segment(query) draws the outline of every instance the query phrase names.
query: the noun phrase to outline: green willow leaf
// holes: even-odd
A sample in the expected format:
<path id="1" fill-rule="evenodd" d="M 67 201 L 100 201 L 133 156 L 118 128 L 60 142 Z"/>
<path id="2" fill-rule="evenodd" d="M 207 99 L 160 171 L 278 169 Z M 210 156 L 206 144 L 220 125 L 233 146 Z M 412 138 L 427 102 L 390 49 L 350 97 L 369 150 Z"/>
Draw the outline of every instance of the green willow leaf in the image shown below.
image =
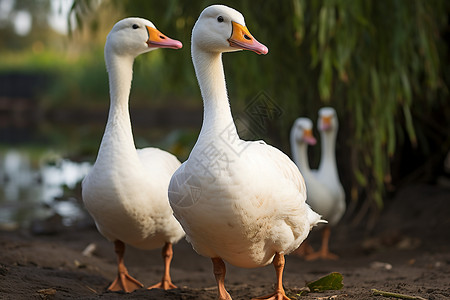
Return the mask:
<path id="1" fill-rule="evenodd" d="M 394 156 L 396 144 L 395 125 L 394 120 L 392 116 L 389 116 L 389 120 L 387 122 L 387 146 L 389 158 L 390 157 Z"/>
<path id="2" fill-rule="evenodd" d="M 381 95 L 379 78 L 377 70 L 373 67 L 372 69 L 371 67 L 371 79 L 372 91 L 374 98 L 374 99 L 376 102 L 380 102 L 381 98 Z"/>
<path id="3" fill-rule="evenodd" d="M 353 172 L 353 176 L 354 174 L 355 178 L 359 185 L 361 185 L 363 187 L 367 186 L 367 182 L 366 178 L 363 174 L 359 169 L 354 169 Z"/>
<path id="4" fill-rule="evenodd" d="M 410 84 L 409 79 L 405 71 L 403 70 L 401 73 L 401 79 L 403 90 L 403 94 L 408 104 L 411 103 L 412 99 L 412 93 Z"/>
<path id="5" fill-rule="evenodd" d="M 328 8 L 325 6 L 320 9 L 318 29 L 318 43 L 320 47 L 320 48 L 324 48 L 326 43 L 326 39 L 328 20 Z"/>
<path id="6" fill-rule="evenodd" d="M 403 111 L 405 119 L 407 132 L 408 132 L 409 138 L 412 144 L 415 145 L 417 142 L 416 136 L 415 132 L 412 118 L 411 113 L 409 108 L 405 103 L 403 106 Z"/>
<path id="7" fill-rule="evenodd" d="M 305 36 L 304 15 L 304 8 L 303 4 L 301 0 L 293 0 L 293 22 L 295 30 L 296 47 L 297 46 L 299 46 L 302 42 Z"/>

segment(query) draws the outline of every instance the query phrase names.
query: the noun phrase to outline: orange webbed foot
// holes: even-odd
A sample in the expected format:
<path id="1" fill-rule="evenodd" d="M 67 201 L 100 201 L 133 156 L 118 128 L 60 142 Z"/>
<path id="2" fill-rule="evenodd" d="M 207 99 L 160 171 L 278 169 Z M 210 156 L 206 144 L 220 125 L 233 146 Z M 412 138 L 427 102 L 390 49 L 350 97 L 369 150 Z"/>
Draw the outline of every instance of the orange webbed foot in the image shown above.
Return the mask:
<path id="1" fill-rule="evenodd" d="M 316 259 L 329 260 L 337 260 L 340 258 L 337 255 L 330 252 L 326 252 L 318 251 L 320 252 L 315 252 L 306 256 L 305 255 L 305 260 L 309 261 L 318 260 Z"/>
<path id="2" fill-rule="evenodd" d="M 116 278 L 112 284 L 108 287 L 108 291 L 125 291 L 126 293 L 130 293 L 138 289 L 143 287 L 143 284 L 129 275 L 128 273 L 120 273 Z"/>
<path id="3" fill-rule="evenodd" d="M 177 286 L 173 284 L 170 280 L 162 280 L 162 281 L 158 283 L 147 288 L 148 289 L 162 289 L 166 290 L 173 289 L 177 288 Z"/>
<path id="4" fill-rule="evenodd" d="M 129 274 L 123 260 L 125 248 L 125 244 L 119 240 L 114 241 L 115 247 L 115 251 L 117 255 L 118 261 L 118 274 L 116 278 L 112 284 L 108 287 L 107 291 L 124 291 L 127 293 L 133 292 L 135 290 L 143 287 L 143 284 L 131 276 Z"/>
<path id="5" fill-rule="evenodd" d="M 162 255 L 164 262 L 164 273 L 162 278 L 160 282 L 149 287 L 146 289 L 162 289 L 166 290 L 178 288 L 174 285 L 171 280 L 170 273 L 170 266 L 172 259 L 173 256 L 172 243 L 166 243 L 162 249 Z"/>
<path id="6" fill-rule="evenodd" d="M 320 259 L 318 258 L 325 260 L 337 260 L 339 257 L 335 254 L 334 254 L 329 251 L 329 240 L 331 232 L 329 226 L 328 226 L 323 229 L 322 234 L 322 245 L 319 251 L 308 255 L 306 255 L 305 260 L 306 260 L 310 261 Z"/>

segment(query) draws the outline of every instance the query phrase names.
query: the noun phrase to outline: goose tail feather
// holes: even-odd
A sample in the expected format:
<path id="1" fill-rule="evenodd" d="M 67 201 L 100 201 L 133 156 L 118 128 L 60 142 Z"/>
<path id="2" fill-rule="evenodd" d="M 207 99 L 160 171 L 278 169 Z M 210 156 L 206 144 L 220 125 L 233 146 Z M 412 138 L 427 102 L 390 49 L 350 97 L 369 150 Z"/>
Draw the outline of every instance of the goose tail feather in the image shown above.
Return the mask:
<path id="1" fill-rule="evenodd" d="M 308 204 L 307 214 L 307 218 L 309 222 L 311 230 L 314 226 L 315 226 L 321 223 L 328 223 L 328 221 L 323 219 L 322 220 L 322 216 L 318 214 L 311 209 L 309 205 Z"/>

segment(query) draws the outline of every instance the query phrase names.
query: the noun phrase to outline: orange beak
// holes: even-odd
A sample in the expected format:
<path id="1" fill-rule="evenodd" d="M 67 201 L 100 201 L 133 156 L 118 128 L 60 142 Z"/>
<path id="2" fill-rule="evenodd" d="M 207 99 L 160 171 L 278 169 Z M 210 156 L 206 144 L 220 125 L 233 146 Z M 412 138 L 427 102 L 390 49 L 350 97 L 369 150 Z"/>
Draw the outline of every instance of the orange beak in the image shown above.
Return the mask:
<path id="1" fill-rule="evenodd" d="M 240 49 L 253 51 L 258 54 L 268 54 L 268 48 L 264 45 L 259 42 L 251 35 L 246 27 L 236 22 L 232 21 L 232 35 L 228 40 L 231 47 L 234 47 Z"/>
<path id="2" fill-rule="evenodd" d="M 180 41 L 172 39 L 163 34 L 158 30 L 155 28 L 151 28 L 153 27 L 146 26 L 148 32 L 149 38 L 148 37 L 147 43 L 149 47 L 158 48 L 165 48 L 178 49 L 182 48 L 182 44 Z"/>
<path id="3" fill-rule="evenodd" d="M 322 130 L 327 130 L 331 128 L 331 122 L 332 116 L 322 116 Z"/>
<path id="4" fill-rule="evenodd" d="M 315 145 L 316 144 L 316 140 L 313 135 L 311 129 L 305 129 L 303 132 L 303 138 L 307 144 L 311 145 Z"/>

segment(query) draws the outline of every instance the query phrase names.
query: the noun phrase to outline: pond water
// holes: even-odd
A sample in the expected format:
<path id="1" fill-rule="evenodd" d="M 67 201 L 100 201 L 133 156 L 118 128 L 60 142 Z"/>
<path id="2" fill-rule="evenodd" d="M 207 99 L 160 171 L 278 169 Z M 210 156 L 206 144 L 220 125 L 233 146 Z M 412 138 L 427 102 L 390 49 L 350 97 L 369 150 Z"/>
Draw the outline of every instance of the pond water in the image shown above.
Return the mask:
<path id="1" fill-rule="evenodd" d="M 32 222 L 47 219 L 57 215 L 64 226 L 70 226 L 84 218 L 86 213 L 82 206 L 80 192 L 80 182 L 89 171 L 91 164 L 87 162 L 75 162 L 61 157 L 54 153 L 46 152 L 36 155 L 25 151 L 10 149 L 0 152 L 0 228 L 5 229 L 28 228 Z"/>
<path id="2" fill-rule="evenodd" d="M 0 111 L 0 229 L 35 228 L 36 222 L 48 220 L 56 216 L 56 223 L 48 226 L 93 225 L 92 220 L 88 215 L 82 203 L 80 183 L 94 162 L 105 127 L 107 111 L 105 104 L 105 108 L 82 113 L 65 109 L 54 109 L 44 114 L 42 109 L 30 109 L 31 117 L 20 112 Z M 142 108 L 132 113 L 134 139 L 137 148 L 150 147 L 157 147 L 172 153 L 182 161 L 187 158 L 194 144 L 199 131 L 198 124 L 190 125 L 191 119 L 201 119 L 201 115 L 194 111 L 186 122 L 170 126 L 167 120 L 184 120 L 183 110 L 177 111 L 175 115 L 170 108 L 165 108 L 162 115 L 149 108 Z M 11 103 L 17 104 L 15 97 Z"/>
<path id="3" fill-rule="evenodd" d="M 8 139 L 1 135 L 0 127 L 0 229 L 9 230 L 22 228 L 46 232 L 50 230 L 40 228 L 39 221 L 45 221 L 52 218 L 57 217 L 54 223 L 49 223 L 46 227 L 71 226 L 93 226 L 93 221 L 84 208 L 81 198 L 81 181 L 91 168 L 96 156 L 103 131 L 105 125 L 95 126 L 87 124 L 88 129 L 82 126 L 66 127 L 59 125 L 46 126 L 50 131 L 41 130 L 42 124 L 34 131 L 28 128 L 26 136 L 19 136 L 14 130 L 8 130 Z M 188 156 L 199 130 L 169 130 L 165 129 L 151 130 L 134 127 L 136 146 L 139 148 L 151 146 L 160 148 L 176 155 L 182 161 Z M 11 136 L 15 136 L 18 140 L 11 140 Z"/>

